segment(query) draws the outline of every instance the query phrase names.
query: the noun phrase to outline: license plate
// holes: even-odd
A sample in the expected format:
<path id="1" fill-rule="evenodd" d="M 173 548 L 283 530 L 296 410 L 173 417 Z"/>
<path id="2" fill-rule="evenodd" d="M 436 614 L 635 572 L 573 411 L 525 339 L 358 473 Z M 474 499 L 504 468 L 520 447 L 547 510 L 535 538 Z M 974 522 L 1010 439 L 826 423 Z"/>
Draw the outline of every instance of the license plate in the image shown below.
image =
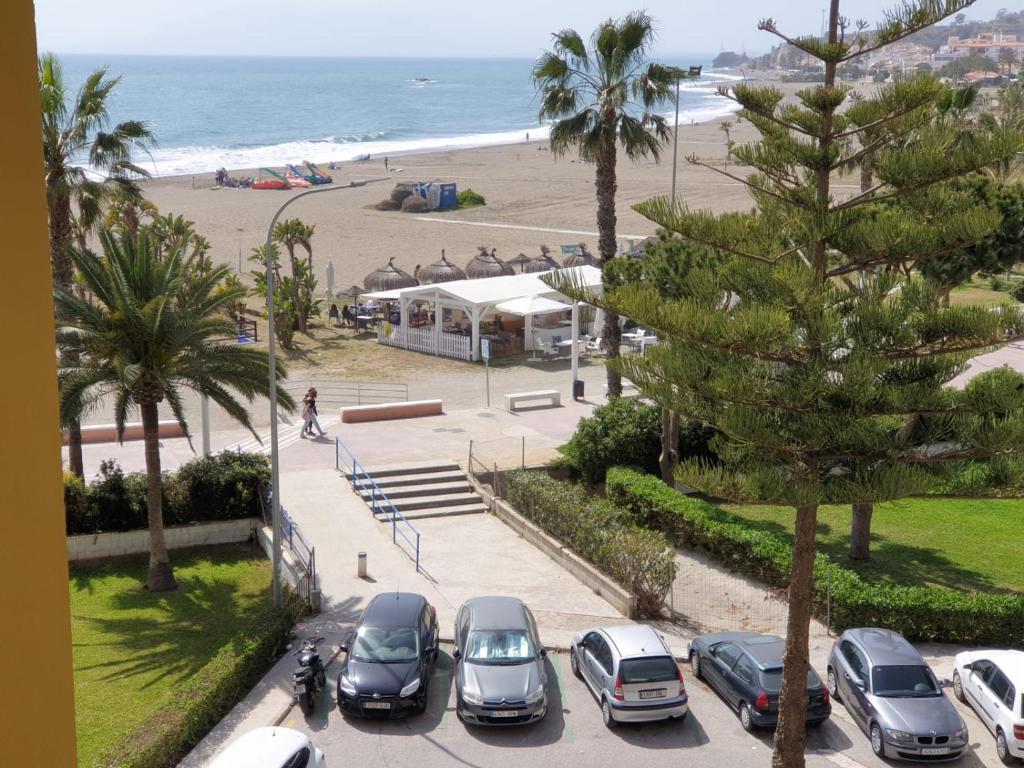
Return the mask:
<path id="1" fill-rule="evenodd" d="M 385 702 L 369 701 L 363 703 L 363 709 L 376 709 L 387 710 L 391 708 L 391 702 Z"/>
<path id="2" fill-rule="evenodd" d="M 297 694 L 306 693 L 306 688 L 305 684 L 293 684 L 293 693 Z"/>
<path id="3" fill-rule="evenodd" d="M 493 717 L 505 718 L 510 717 L 515 717 L 519 715 L 519 712 L 515 710 L 498 710 L 489 712 L 488 714 Z"/>
<path id="4" fill-rule="evenodd" d="M 639 699 L 648 699 L 665 697 L 667 689 L 655 689 L 641 690 L 639 693 Z"/>
<path id="5" fill-rule="evenodd" d="M 944 755 L 949 753 L 949 747 L 943 747 L 941 748 L 924 748 L 920 751 L 922 755 Z"/>

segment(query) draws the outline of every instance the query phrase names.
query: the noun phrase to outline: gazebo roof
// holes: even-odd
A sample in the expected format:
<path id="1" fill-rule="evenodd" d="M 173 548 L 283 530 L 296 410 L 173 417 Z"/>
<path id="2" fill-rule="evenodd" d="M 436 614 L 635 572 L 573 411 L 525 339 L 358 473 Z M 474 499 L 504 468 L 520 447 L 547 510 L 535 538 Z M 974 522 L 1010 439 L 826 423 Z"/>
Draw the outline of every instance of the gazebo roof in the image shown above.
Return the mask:
<path id="1" fill-rule="evenodd" d="M 466 279 L 467 275 L 463 269 L 449 261 L 444 254 L 444 250 L 442 250 L 442 255 L 440 260 L 429 265 L 423 268 L 419 271 L 418 277 L 420 284 L 424 285 Z"/>
<path id="2" fill-rule="evenodd" d="M 416 278 L 394 265 L 394 257 L 392 257 L 385 266 L 375 270 L 365 277 L 363 283 L 365 288 L 369 291 L 379 291 L 410 287 L 418 284 Z"/>

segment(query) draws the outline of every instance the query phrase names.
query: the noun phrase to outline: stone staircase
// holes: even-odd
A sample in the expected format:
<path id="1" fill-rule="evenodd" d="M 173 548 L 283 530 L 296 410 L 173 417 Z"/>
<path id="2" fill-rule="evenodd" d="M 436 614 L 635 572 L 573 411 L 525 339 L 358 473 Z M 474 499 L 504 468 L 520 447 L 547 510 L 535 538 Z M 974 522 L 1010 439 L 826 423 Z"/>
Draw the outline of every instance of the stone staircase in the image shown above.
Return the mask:
<path id="1" fill-rule="evenodd" d="M 401 464 L 366 467 L 366 471 L 402 514 L 411 522 L 419 519 L 484 513 L 488 508 L 479 495 L 473 491 L 464 473 L 455 461 L 430 461 Z M 371 500 L 370 489 L 356 491 L 368 505 Z M 390 518 L 382 511 L 376 515 L 378 521 L 387 522 Z M 351 467 L 342 471 L 351 483 Z"/>

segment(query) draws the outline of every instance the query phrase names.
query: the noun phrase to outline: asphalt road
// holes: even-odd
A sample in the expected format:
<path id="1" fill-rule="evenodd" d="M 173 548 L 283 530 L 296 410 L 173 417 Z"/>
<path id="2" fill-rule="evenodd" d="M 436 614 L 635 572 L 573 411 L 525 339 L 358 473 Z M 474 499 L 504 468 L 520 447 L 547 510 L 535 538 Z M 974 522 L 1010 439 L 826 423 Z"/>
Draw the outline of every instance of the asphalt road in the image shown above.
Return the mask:
<path id="1" fill-rule="evenodd" d="M 427 713 L 395 721 L 343 718 L 335 704 L 336 663 L 329 670 L 329 685 L 316 712 L 307 719 L 294 707 L 282 725 L 306 732 L 324 752 L 329 766 L 426 768 L 460 766 L 504 768 L 508 766 L 555 766 L 569 768 L 600 765 L 657 767 L 682 765 L 715 768 L 742 768 L 771 765 L 772 732 L 744 733 L 735 714 L 706 684 L 692 678 L 688 665 L 683 666 L 692 711 L 685 720 L 620 726 L 611 731 L 603 725 L 597 703 L 585 684 L 572 675 L 567 654 L 549 653 L 550 705 L 545 719 L 533 726 L 502 728 L 467 727 L 455 716 L 451 657 L 443 649 L 429 685 Z M 807 765 L 811 768 L 879 768 L 888 764 L 872 755 L 867 739 L 840 705 L 834 705 L 831 720 L 808 732 Z M 960 768 L 990 768 L 999 765 L 990 736 L 978 719 L 965 711 L 973 748 L 956 766 Z"/>

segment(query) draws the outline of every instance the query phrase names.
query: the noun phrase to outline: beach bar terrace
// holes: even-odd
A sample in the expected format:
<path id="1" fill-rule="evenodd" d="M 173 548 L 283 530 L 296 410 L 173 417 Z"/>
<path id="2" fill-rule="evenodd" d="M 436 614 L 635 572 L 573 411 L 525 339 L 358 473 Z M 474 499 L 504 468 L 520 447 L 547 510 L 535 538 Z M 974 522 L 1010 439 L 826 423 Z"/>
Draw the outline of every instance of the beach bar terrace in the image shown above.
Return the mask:
<path id="1" fill-rule="evenodd" d="M 469 361 L 481 360 L 481 339 L 489 340 L 492 356 L 498 356 L 534 350 L 539 346 L 550 348 L 575 338 L 574 331 L 579 329 L 578 306 L 540 279 L 549 272 L 540 272 L 455 281 L 368 293 L 367 298 L 398 305 L 398 311 L 378 325 L 378 342 L 385 345 Z M 573 282 L 597 292 L 601 289 L 601 270 L 593 265 L 558 270 L 561 275 L 572 274 Z"/>

